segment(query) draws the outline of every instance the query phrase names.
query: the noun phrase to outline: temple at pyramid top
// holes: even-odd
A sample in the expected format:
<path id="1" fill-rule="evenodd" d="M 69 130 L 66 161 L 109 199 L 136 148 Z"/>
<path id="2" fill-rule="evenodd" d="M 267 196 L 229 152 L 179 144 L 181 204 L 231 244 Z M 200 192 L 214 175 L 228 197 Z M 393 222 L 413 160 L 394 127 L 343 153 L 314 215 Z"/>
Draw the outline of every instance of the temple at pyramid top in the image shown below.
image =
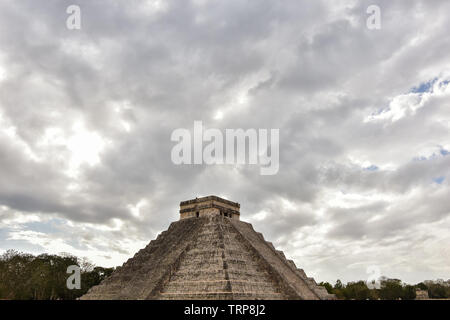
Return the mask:
<path id="1" fill-rule="evenodd" d="M 201 217 L 218 215 L 234 219 L 239 220 L 240 214 L 240 204 L 235 202 L 230 201 L 216 196 L 209 196 L 205 197 L 197 198 L 190 200 L 180 202 L 180 220 L 188 218 L 197 217 Z"/>

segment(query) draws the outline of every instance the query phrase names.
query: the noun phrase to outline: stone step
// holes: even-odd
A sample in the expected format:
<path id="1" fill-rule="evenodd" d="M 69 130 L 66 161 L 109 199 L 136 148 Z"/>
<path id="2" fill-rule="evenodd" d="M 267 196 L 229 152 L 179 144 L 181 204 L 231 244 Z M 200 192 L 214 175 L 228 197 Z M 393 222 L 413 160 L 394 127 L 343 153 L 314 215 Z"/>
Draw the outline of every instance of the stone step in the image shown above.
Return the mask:
<path id="1" fill-rule="evenodd" d="M 209 292 L 234 292 L 238 293 L 253 292 L 268 293 L 273 292 L 273 286 L 269 283 L 258 282 L 240 281 L 216 280 L 218 281 L 178 281 L 169 283 L 163 290 L 162 293 L 181 292 L 183 293 L 192 291 L 208 293 Z"/>
<path id="2" fill-rule="evenodd" d="M 210 268 L 208 269 L 188 270 L 190 269 L 179 270 L 171 277 L 171 281 L 188 280 L 206 280 L 210 279 L 219 280 L 225 279 L 226 271 L 222 268 Z M 231 280 L 239 280 L 246 279 L 249 281 L 260 281 L 262 277 L 269 277 L 266 273 L 261 272 L 257 272 L 254 270 L 239 270 L 227 269 L 228 278 Z"/>
<path id="3" fill-rule="evenodd" d="M 162 299 L 173 300 L 233 300 L 260 300 L 264 299 L 269 300 L 279 300 L 284 299 L 283 295 L 275 292 L 269 293 L 250 292 L 244 293 L 218 292 L 205 293 L 203 292 L 187 292 L 185 293 L 162 293 L 161 296 Z"/>

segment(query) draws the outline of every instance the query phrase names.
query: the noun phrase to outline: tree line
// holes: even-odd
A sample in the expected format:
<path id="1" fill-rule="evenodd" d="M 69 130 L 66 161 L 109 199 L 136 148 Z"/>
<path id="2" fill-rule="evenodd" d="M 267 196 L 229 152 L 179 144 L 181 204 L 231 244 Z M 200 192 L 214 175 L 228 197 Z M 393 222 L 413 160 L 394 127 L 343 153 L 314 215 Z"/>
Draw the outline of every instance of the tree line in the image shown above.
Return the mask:
<path id="1" fill-rule="evenodd" d="M 35 299 L 40 300 L 70 300 L 75 299 L 83 295 L 93 286 L 97 285 L 114 271 L 114 268 L 106 268 L 95 266 L 86 259 L 81 259 L 75 256 L 65 253 L 59 255 L 47 254 L 33 255 L 13 250 L 9 250 L 0 257 L 0 299 L 27 300 Z M 349 282 L 345 285 L 338 279 L 334 286 L 327 282 L 322 282 L 318 284 L 325 287 L 328 293 L 335 294 L 338 299 L 354 299 L 358 300 L 375 299 L 393 300 L 398 299 L 407 300 L 416 298 L 416 290 L 425 290 L 430 298 L 441 299 L 450 299 L 450 281 L 426 281 L 413 285 L 405 284 L 400 280 L 381 277 L 378 288 L 373 288 L 364 281 Z M 67 272 L 69 266 L 80 266 L 81 274 L 81 284 L 80 289 L 68 289 L 66 280 L 71 276 Z"/>
<path id="2" fill-rule="evenodd" d="M 47 254 L 34 255 L 20 252 L 13 250 L 9 250 L 0 257 L 0 299 L 27 300 L 70 300 L 75 299 L 83 295 L 93 286 L 98 284 L 113 272 L 114 268 L 106 268 L 95 266 L 85 259 L 81 259 L 69 254 L 64 253 L 59 255 Z M 67 272 L 68 267 L 74 265 L 80 267 L 81 273 L 81 284 L 80 289 L 69 289 L 67 286 L 67 279 L 71 276 Z"/>
<path id="3" fill-rule="evenodd" d="M 381 276 L 378 287 L 363 281 L 349 282 L 345 285 L 339 280 L 337 280 L 334 286 L 327 282 L 322 282 L 318 285 L 325 287 L 327 289 L 328 293 L 335 294 L 338 299 L 353 300 L 379 300 L 397 300 L 399 299 L 406 300 L 416 299 L 416 290 L 422 290 L 428 293 L 429 298 L 436 299 L 446 299 L 450 298 L 450 283 L 442 281 L 427 281 L 412 285 L 407 284 L 398 279 L 391 279 Z"/>

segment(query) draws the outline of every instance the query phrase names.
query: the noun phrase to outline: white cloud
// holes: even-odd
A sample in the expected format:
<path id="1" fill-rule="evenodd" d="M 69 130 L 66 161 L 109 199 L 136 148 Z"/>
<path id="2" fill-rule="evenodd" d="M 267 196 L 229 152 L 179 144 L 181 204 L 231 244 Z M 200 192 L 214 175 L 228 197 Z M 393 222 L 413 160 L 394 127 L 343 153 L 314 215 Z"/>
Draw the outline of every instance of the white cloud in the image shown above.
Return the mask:
<path id="1" fill-rule="evenodd" d="M 246 2 L 240 1 L 131 1 L 108 5 L 81 0 L 83 28 L 75 32 L 65 29 L 65 5 L 28 1 L 0 3 L 0 169 L 0 251 L 11 247 L 26 250 L 68 251 L 105 265 L 120 264 L 177 218 L 179 201 L 202 195 L 218 194 L 241 203 L 242 219 L 250 222 L 317 280 L 364 280 L 367 264 L 380 266 L 384 274 L 414 281 L 448 276 L 448 238 L 450 162 L 449 54 L 447 22 L 450 3 L 442 1 L 379 2 L 383 17 L 381 30 L 373 31 L 365 27 L 367 3 L 353 0 L 336 3 L 321 1 Z M 170 133 L 176 128 L 190 128 L 194 120 L 202 120 L 207 127 L 232 128 L 280 128 L 280 172 L 272 177 L 263 177 L 249 166 L 174 166 L 170 161 Z"/>

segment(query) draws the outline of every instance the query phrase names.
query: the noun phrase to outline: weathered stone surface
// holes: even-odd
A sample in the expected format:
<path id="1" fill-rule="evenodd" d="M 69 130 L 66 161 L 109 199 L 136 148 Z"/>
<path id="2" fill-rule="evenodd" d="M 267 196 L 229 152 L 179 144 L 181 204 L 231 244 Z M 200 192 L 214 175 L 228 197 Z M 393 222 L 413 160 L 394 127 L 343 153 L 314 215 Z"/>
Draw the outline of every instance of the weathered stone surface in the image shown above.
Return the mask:
<path id="1" fill-rule="evenodd" d="M 235 202 L 230 201 L 216 196 L 209 196 L 205 197 L 199 198 L 180 202 L 180 220 L 183 219 L 195 217 L 200 217 L 218 215 L 224 216 L 239 220 L 240 212 L 240 204 Z"/>
<path id="2" fill-rule="evenodd" d="M 192 239 L 194 238 L 204 222 L 203 219 L 189 219 L 185 221 L 179 221 L 172 223 L 167 231 L 160 234 L 156 240 L 150 242 L 145 248 L 140 250 L 133 258 L 128 260 L 123 266 L 119 268 L 99 285 L 91 288 L 87 294 L 80 299 L 148 299 L 157 291 L 161 288 L 161 285 L 171 272 L 172 268 L 176 268 Z"/>
<path id="3" fill-rule="evenodd" d="M 92 288 L 80 299 L 250 299 L 333 299 L 334 295 L 329 295 L 324 288 L 318 286 L 312 278 L 308 278 L 302 269 L 297 269 L 293 261 L 286 259 L 283 252 L 276 250 L 270 242 L 266 242 L 261 234 L 256 232 L 250 224 L 219 214 L 214 214 L 188 218 L 184 217 L 179 221 L 172 223 L 167 231 L 163 232 L 100 284 Z"/>

